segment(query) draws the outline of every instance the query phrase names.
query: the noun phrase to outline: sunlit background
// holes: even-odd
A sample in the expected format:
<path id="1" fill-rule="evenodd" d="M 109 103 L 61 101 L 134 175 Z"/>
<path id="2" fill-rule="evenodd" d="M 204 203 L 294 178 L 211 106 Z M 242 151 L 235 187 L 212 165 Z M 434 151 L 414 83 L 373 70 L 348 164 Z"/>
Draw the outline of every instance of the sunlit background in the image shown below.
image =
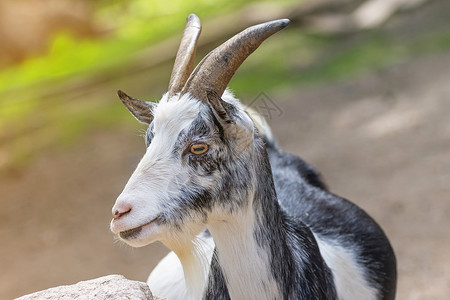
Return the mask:
<path id="1" fill-rule="evenodd" d="M 266 116 L 283 149 L 302 157 L 319 169 L 332 191 L 357 203 L 378 221 L 392 241 L 399 263 L 398 299 L 446 299 L 450 293 L 450 140 L 450 2 L 446 0 L 320 0 L 245 1 L 239 0 L 166 1 L 146 0 L 0 0 L 0 299 L 8 299 L 57 285 L 70 284 L 108 274 L 122 274 L 131 279 L 144 281 L 154 266 L 167 251 L 160 243 L 134 250 L 116 241 L 109 231 L 110 209 L 145 150 L 142 135 L 143 129 L 122 106 L 115 94 L 119 88 L 139 99 L 157 101 L 165 91 L 187 14 L 196 13 L 202 21 L 203 28 L 196 61 L 230 36 L 251 25 L 278 18 L 291 18 L 291 25 L 265 42 L 241 67 L 230 84 L 237 97 Z"/>

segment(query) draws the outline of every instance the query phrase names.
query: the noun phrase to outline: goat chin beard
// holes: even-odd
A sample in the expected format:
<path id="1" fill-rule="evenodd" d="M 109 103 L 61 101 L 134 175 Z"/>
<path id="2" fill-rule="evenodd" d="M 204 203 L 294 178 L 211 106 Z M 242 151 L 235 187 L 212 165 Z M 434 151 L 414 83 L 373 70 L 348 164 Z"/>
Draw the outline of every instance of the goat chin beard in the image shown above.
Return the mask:
<path id="1" fill-rule="evenodd" d="M 156 239 L 152 239 L 150 240 L 145 237 L 141 238 L 142 237 L 135 237 L 137 238 L 126 239 L 120 238 L 120 240 L 129 246 L 136 248 L 138 248 L 146 246 L 152 243 L 157 241 Z"/>
<path id="2" fill-rule="evenodd" d="M 184 236 L 178 232 L 173 234 L 170 240 L 161 241 L 176 254 L 182 265 L 188 296 L 186 299 L 201 299 L 206 285 L 211 258 L 213 253 L 214 245 L 212 239 L 203 237 L 203 232 L 193 236 L 188 235 Z"/>

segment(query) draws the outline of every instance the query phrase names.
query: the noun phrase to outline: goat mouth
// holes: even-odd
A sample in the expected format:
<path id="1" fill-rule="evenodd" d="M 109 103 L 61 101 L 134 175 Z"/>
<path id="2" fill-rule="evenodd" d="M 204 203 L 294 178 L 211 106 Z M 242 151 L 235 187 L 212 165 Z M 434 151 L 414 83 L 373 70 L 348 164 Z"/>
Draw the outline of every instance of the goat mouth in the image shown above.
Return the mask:
<path id="1" fill-rule="evenodd" d="M 137 238 L 141 232 L 144 227 L 149 225 L 155 222 L 158 218 L 159 217 L 156 217 L 149 222 L 134 228 L 119 232 L 120 239 L 121 238 L 125 240 Z"/>

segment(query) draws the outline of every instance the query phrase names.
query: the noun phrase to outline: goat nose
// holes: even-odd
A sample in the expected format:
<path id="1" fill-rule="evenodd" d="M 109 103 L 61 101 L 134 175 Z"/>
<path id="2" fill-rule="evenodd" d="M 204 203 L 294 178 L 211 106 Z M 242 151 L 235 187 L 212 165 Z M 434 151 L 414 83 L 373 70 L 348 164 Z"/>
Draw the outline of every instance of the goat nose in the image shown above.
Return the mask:
<path id="1" fill-rule="evenodd" d="M 129 204 L 124 204 L 120 205 L 116 205 L 114 206 L 112 212 L 114 220 L 115 219 L 117 219 L 126 214 L 130 212 L 132 208 L 133 207 Z"/>

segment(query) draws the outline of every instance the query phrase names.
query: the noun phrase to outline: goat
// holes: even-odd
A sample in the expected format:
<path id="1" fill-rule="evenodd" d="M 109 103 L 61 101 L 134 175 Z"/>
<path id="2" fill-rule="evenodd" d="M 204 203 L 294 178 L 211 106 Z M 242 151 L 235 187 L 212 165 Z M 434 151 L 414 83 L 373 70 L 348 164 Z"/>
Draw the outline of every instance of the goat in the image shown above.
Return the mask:
<path id="1" fill-rule="evenodd" d="M 170 271 L 165 270 L 166 278 L 194 299 L 394 299 L 396 286 L 396 262 L 393 250 L 385 234 L 373 219 L 354 204 L 329 192 L 314 169 L 298 157 L 282 152 L 270 133 L 270 129 L 242 106 L 226 88 L 238 67 L 266 38 L 287 26 L 290 21 L 285 19 L 268 22 L 248 28 L 230 39 L 212 51 L 193 69 L 197 40 L 201 30 L 200 20 L 194 15 L 190 15 L 177 53 L 168 91 L 158 103 L 145 102 L 131 97 L 120 91 L 119 96 L 123 103 L 139 121 L 148 125 L 146 136 L 147 150 L 112 209 L 111 230 L 124 242 L 137 248 L 159 240 L 173 251 L 165 260 L 165 266 L 175 261 L 175 253 L 183 269 L 183 277 L 178 266 L 173 271 L 174 277 L 169 280 Z M 180 276 L 185 278 L 185 286 L 179 283 Z"/>

